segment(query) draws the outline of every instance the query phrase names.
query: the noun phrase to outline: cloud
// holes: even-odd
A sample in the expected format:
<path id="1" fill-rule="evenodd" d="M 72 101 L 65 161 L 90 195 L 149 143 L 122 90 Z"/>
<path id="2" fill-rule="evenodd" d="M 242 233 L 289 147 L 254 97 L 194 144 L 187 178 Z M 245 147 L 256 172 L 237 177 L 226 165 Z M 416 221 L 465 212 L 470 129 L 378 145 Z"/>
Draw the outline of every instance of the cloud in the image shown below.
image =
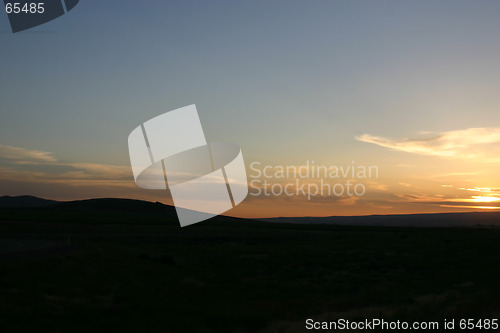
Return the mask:
<path id="1" fill-rule="evenodd" d="M 29 150 L 22 148 L 3 145 L 0 145 L 0 158 L 11 160 L 19 164 L 36 162 L 34 163 L 45 163 L 56 162 L 56 158 L 54 157 L 53 153 L 43 151 L 33 150 Z"/>
<path id="2" fill-rule="evenodd" d="M 366 134 L 356 137 L 357 140 L 378 145 L 384 147 L 395 150 L 424 155 L 442 156 L 460 158 L 477 158 L 486 157 L 487 152 L 484 146 L 490 144 L 496 144 L 500 143 L 500 128 L 471 128 L 467 129 L 437 133 L 422 132 L 420 138 L 412 138 L 394 139 Z"/>
<path id="3" fill-rule="evenodd" d="M 30 150 L 22 148 L 0 145 L 0 182 L 2 182 L 4 192 L 16 192 L 18 184 L 31 183 L 34 187 L 43 185 L 48 188 L 53 188 L 62 184 L 68 187 L 80 187 L 94 188 L 98 194 L 103 189 L 113 189 L 117 190 L 125 188 L 133 189 L 136 188 L 130 167 L 126 166 L 113 165 L 94 163 L 63 163 L 58 161 L 55 157 L 53 153 L 35 150 Z"/>
<path id="4" fill-rule="evenodd" d="M 16 147 L 0 145 L 0 169 L 2 172 L 2 178 L 11 177 L 17 175 L 22 178 L 34 176 L 34 178 L 50 180 L 84 180 L 88 179 L 103 180 L 118 180 L 129 181 L 133 179 L 129 166 L 123 166 L 93 163 L 65 163 L 59 162 L 53 153 L 44 151 L 32 150 Z"/>

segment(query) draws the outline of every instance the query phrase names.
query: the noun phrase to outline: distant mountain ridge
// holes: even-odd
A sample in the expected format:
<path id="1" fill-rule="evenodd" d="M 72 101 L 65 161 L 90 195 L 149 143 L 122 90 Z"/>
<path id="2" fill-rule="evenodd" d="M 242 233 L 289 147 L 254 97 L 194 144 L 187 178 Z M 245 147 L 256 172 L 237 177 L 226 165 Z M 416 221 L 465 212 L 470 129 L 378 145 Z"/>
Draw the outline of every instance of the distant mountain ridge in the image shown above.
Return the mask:
<path id="1" fill-rule="evenodd" d="M 338 225 L 361 226 L 376 226 L 397 227 L 401 226 L 410 227 L 445 227 L 468 226 L 500 226 L 500 212 L 489 212 L 434 213 L 414 214 L 382 215 L 349 216 L 311 217 L 291 217 L 263 218 L 258 220 L 267 222 L 301 224 L 315 224 Z"/>
<path id="2" fill-rule="evenodd" d="M 493 226 L 500 227 L 500 212 L 466 212 L 462 213 L 443 213 L 387 215 L 347 216 L 313 217 L 283 217 L 275 218 L 243 219 L 247 221 L 255 221 L 292 224 L 316 224 L 354 226 L 418 227 L 450 227 Z M 24 209 L 37 208 L 47 211 L 57 211 L 92 212 L 96 213 L 105 212 L 113 214 L 118 213 L 130 213 L 131 215 L 147 213 L 155 214 L 159 213 L 174 217 L 176 216 L 175 207 L 158 202 L 152 202 L 132 199 L 112 198 L 103 198 L 69 201 L 60 201 L 44 199 L 27 195 L 21 196 L 0 196 L 0 208 Z M 236 219 L 228 216 L 219 216 L 218 219 Z"/>
<path id="3" fill-rule="evenodd" d="M 75 209 L 117 211 L 127 212 L 128 211 L 146 211 L 150 212 L 168 210 L 173 210 L 174 207 L 158 202 L 153 203 L 153 202 L 132 199 L 112 198 L 97 198 L 93 199 L 79 200 L 63 202 L 57 202 L 51 206 L 51 208 L 64 209 Z"/>
<path id="4" fill-rule="evenodd" d="M 136 223 L 134 222 L 170 223 L 177 224 L 177 211 L 176 207 L 158 202 L 153 202 L 140 200 L 120 198 L 100 198 L 70 201 L 62 201 L 48 200 L 30 196 L 19 196 L 17 197 L 5 196 L 0 198 L 0 214 L 0 219 L 29 220 L 60 221 L 78 221 L 79 223 L 92 222 L 102 222 L 106 223 L 110 221 L 117 222 Z M 226 216 L 216 216 L 212 218 L 219 222 L 231 222 L 245 220 Z"/>
<path id="5" fill-rule="evenodd" d="M 148 209 L 169 206 L 159 202 L 154 203 L 149 201 L 131 199 L 117 198 L 100 198 L 66 201 L 61 201 L 46 199 L 28 195 L 24 195 L 20 196 L 0 196 L 0 207 L 5 208 L 41 207 L 52 206 L 60 208 L 86 208 L 101 209 L 118 208 L 127 210 L 127 209 L 140 207 L 144 209 Z"/>
<path id="6" fill-rule="evenodd" d="M 19 208 L 40 207 L 44 207 L 59 203 L 59 201 L 44 199 L 33 196 L 24 195 L 22 196 L 4 196 L 0 197 L 0 208 Z"/>

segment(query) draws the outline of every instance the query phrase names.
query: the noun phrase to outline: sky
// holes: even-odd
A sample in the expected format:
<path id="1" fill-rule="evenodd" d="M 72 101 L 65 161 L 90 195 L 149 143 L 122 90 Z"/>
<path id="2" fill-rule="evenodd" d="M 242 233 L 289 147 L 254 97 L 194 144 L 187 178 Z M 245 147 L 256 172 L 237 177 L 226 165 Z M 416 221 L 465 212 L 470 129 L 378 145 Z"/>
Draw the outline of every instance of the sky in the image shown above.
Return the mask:
<path id="1" fill-rule="evenodd" d="M 77 7 L 60 18 L 33 29 L 12 34 L 6 15 L 0 15 L 1 60 L 0 65 L 0 195 L 35 195 L 50 199 L 69 200 L 102 197 L 124 197 L 171 203 L 167 192 L 139 189 L 133 181 L 126 138 L 133 129 L 145 121 L 170 110 L 196 104 L 207 140 L 236 142 L 242 150 L 250 182 L 257 173 L 249 165 L 269 167 L 321 165 L 331 170 L 343 166 L 377 166 L 378 177 L 341 177 L 325 181 L 345 184 L 347 180 L 365 185 L 363 196 L 249 195 L 243 203 L 226 214 L 247 217 L 353 215 L 491 210 L 500 205 L 500 178 L 497 171 L 500 160 L 500 19 L 500 1 L 155 1 L 143 2 L 123 0 L 94 1 L 81 0 Z M 285 185 L 297 181 L 296 175 L 280 178 L 273 174 L 268 183 Z M 299 179 L 301 184 L 317 184 L 321 179 Z M 264 186 L 261 181 L 250 193 Z"/>

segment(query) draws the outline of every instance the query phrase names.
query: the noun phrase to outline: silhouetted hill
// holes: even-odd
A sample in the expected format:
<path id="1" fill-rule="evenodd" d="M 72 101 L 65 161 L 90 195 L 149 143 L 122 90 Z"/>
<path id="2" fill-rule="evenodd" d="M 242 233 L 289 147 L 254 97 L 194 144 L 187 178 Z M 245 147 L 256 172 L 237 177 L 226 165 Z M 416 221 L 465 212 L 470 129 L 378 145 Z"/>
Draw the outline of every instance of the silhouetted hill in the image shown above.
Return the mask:
<path id="1" fill-rule="evenodd" d="M 174 207 L 158 202 L 152 202 L 132 199 L 110 198 L 95 198 L 97 199 L 78 200 L 58 203 L 42 208 L 38 212 L 37 216 L 46 216 L 46 220 L 54 217 L 58 217 L 63 220 L 79 221 L 83 223 L 144 223 L 177 224 L 177 215 Z"/>
<path id="2" fill-rule="evenodd" d="M 17 208 L 38 207 L 45 207 L 59 202 L 57 201 L 44 199 L 27 195 L 22 196 L 4 196 L 0 197 L 0 208 Z"/>
<path id="3" fill-rule="evenodd" d="M 61 202 L 55 204 L 50 207 L 54 209 L 77 210 L 87 210 L 108 211 L 131 212 L 166 212 L 175 211 L 174 207 L 158 202 L 153 203 L 153 202 L 131 199 L 111 198 L 97 198 L 95 199 L 79 200 L 75 201 Z"/>
<path id="4" fill-rule="evenodd" d="M 302 224 L 317 224 L 340 225 L 367 226 L 392 226 L 419 227 L 445 227 L 468 226 L 474 226 L 478 225 L 485 226 L 500 226 L 500 212 L 472 212 L 468 213 L 445 213 L 423 214 L 380 215 L 358 216 L 341 216 L 319 217 L 287 217 L 260 219 L 267 222 L 285 223 Z"/>
<path id="5" fill-rule="evenodd" d="M 138 221 L 149 219 L 164 221 L 165 217 L 177 224 L 177 214 L 175 206 L 166 205 L 160 202 L 152 202 L 132 199 L 112 198 L 98 198 L 96 199 L 79 200 L 64 202 L 60 202 L 46 207 L 45 210 L 57 212 L 77 213 L 85 215 L 92 214 L 105 214 L 109 220 L 124 218 L 133 221 L 134 219 Z M 227 216 L 217 216 L 211 219 L 220 222 L 229 222 L 238 220 L 251 221 Z"/>
<path id="6" fill-rule="evenodd" d="M 130 199 L 110 198 L 102 198 L 61 202 L 39 198 L 32 196 L 0 197 L 0 207 L 11 211 L 7 214 L 3 214 L 0 218 L 12 217 L 16 219 L 45 220 L 60 220 L 89 221 L 127 222 L 165 221 L 165 216 L 169 222 L 177 224 L 177 215 L 174 207 L 161 203 Z M 469 213 L 450 213 L 390 215 L 350 216 L 311 217 L 291 217 L 269 218 L 249 220 L 223 216 L 213 217 L 213 221 L 261 221 L 277 223 L 296 224 L 358 226 L 419 227 L 495 226 L 500 226 L 500 212 L 471 212 Z"/>
<path id="7" fill-rule="evenodd" d="M 31 204 L 28 205 L 28 201 L 20 197 L 9 197 L 10 205 L 0 206 L 0 220 L 19 220 L 42 221 L 101 224 L 99 223 L 124 223 L 126 224 L 135 223 L 169 224 L 178 225 L 177 213 L 175 207 L 158 202 L 152 202 L 140 200 L 116 198 L 101 198 L 61 202 L 31 197 Z M 224 216 L 217 216 L 209 220 L 215 222 L 231 222 L 242 219 Z M 19 202 L 26 202 L 26 205 L 20 205 Z"/>

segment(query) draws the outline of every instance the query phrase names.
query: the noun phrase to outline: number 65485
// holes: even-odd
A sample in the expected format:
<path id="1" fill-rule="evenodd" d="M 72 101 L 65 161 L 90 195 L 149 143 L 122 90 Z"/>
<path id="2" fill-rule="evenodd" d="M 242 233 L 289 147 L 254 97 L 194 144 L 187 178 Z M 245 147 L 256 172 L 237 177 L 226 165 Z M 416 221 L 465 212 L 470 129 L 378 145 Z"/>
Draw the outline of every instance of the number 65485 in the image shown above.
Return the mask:
<path id="1" fill-rule="evenodd" d="M 22 4 L 20 3 L 7 3 L 5 7 L 6 13 L 9 14 L 13 13 L 16 14 L 22 13 L 31 14 L 40 14 L 44 13 L 44 3 L 26 3 Z"/>

